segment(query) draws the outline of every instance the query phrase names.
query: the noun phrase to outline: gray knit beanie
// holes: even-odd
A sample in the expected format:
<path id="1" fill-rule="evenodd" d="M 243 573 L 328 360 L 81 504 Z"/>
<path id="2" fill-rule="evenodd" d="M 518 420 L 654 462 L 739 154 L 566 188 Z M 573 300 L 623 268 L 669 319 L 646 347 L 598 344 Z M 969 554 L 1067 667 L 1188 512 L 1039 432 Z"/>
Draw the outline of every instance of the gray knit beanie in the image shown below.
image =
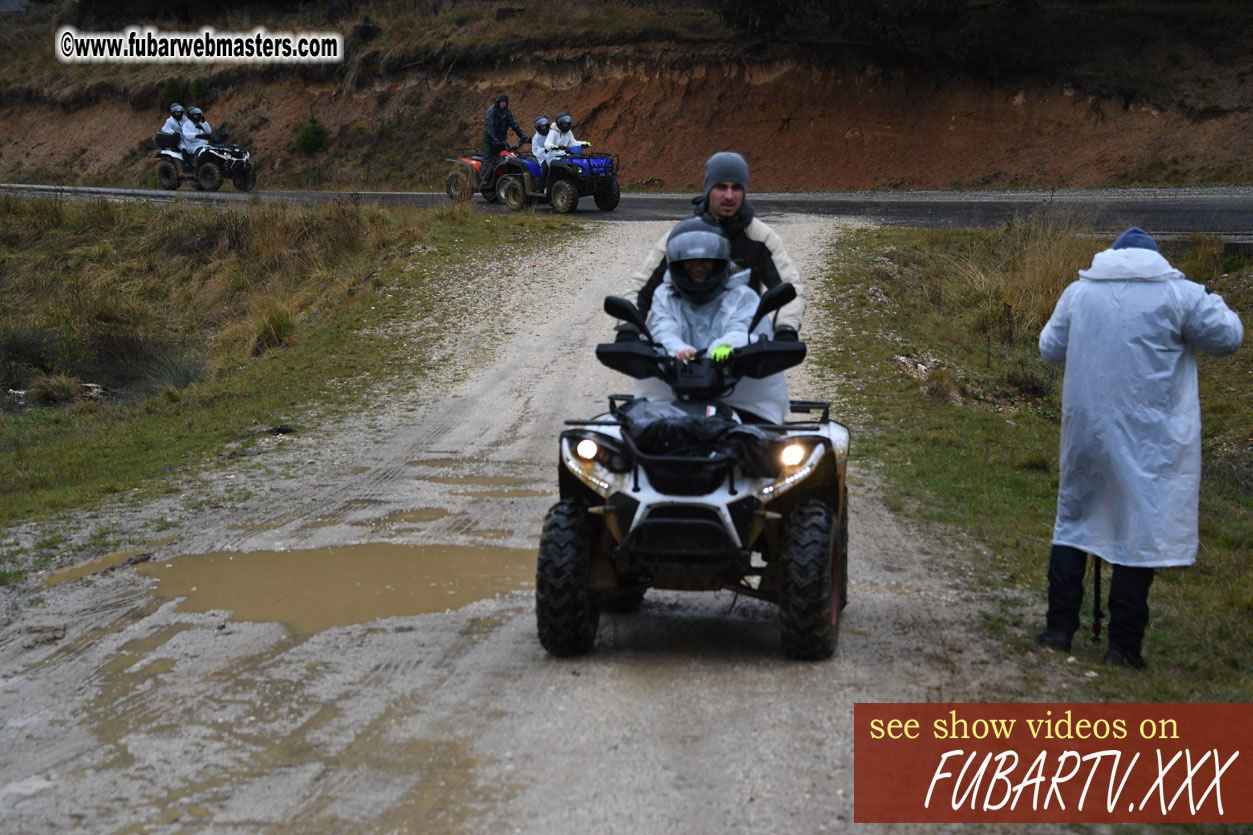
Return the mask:
<path id="1" fill-rule="evenodd" d="M 708 159 L 705 165 L 704 192 L 706 196 L 714 186 L 721 182 L 731 182 L 741 185 L 746 192 L 749 187 L 749 167 L 743 156 L 738 153 L 725 151 L 716 153 Z"/>

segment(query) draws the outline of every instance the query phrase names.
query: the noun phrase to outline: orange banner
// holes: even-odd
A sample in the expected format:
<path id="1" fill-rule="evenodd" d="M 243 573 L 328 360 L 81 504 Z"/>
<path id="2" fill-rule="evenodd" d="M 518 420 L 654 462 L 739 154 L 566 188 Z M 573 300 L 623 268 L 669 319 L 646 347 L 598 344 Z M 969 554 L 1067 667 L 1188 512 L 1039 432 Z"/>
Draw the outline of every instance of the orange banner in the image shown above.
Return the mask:
<path id="1" fill-rule="evenodd" d="M 1253 822 L 1253 704 L 1093 703 L 859 703 L 855 705 L 855 822 Z"/>

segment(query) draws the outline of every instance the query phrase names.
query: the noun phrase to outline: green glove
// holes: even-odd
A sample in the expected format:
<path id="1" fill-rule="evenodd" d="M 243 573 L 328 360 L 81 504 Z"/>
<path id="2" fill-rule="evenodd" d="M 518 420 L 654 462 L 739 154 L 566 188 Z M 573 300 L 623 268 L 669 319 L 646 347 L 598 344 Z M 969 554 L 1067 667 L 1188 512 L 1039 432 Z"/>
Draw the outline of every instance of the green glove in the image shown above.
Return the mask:
<path id="1" fill-rule="evenodd" d="M 733 350 L 731 346 L 726 344 L 722 344 L 713 348 L 710 353 L 711 358 L 716 362 L 724 362 L 730 358 Z"/>

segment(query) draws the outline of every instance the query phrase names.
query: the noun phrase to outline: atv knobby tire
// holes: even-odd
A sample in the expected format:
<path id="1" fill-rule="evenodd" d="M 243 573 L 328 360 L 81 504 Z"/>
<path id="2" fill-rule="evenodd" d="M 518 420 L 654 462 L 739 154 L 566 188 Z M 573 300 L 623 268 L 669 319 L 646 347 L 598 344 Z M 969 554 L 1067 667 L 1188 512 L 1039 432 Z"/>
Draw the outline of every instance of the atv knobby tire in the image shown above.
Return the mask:
<path id="1" fill-rule="evenodd" d="M 835 512 L 825 501 L 809 500 L 797 505 L 788 516 L 781 551 L 781 585 L 779 601 L 783 650 L 788 657 L 812 660 L 830 657 L 836 648 L 840 593 L 837 587 L 840 574 Z"/>
<path id="2" fill-rule="evenodd" d="M 199 189 L 211 192 L 218 190 L 223 183 L 223 173 L 219 165 L 210 160 L 199 165 L 196 172 L 196 183 Z"/>
<path id="3" fill-rule="evenodd" d="M 620 187 L 616 178 L 609 181 L 608 184 L 596 192 L 594 196 L 594 200 L 597 208 L 603 211 L 612 211 L 617 207 L 620 201 Z"/>
<path id="4" fill-rule="evenodd" d="M 232 179 L 235 189 L 240 192 L 249 192 L 255 187 L 256 181 L 256 171 L 250 167 L 240 173 L 235 175 Z"/>
<path id="5" fill-rule="evenodd" d="M 509 175 L 501 178 L 497 185 L 497 197 L 502 204 L 512 211 L 519 211 L 526 207 L 529 203 L 522 178 L 518 175 Z"/>
<path id="6" fill-rule="evenodd" d="M 177 168 L 173 162 L 166 161 L 159 164 L 156 171 L 156 175 L 158 184 L 161 189 L 170 190 L 177 190 L 181 184 L 181 180 Z"/>
<path id="7" fill-rule="evenodd" d="M 467 201 L 471 199 L 472 193 L 469 174 L 461 168 L 450 172 L 446 181 L 446 193 L 449 199 L 455 202 Z"/>
<path id="8" fill-rule="evenodd" d="M 567 180 L 559 180 L 550 187 L 550 202 L 555 212 L 562 213 L 570 213 L 574 212 L 579 201 L 579 193 L 577 187 Z"/>
<path id="9" fill-rule="evenodd" d="M 536 608 L 538 632 L 541 644 L 549 653 L 559 656 L 570 656 L 584 653 L 592 649 L 599 622 L 599 608 L 592 602 L 589 591 L 589 572 L 595 522 L 584 503 L 574 499 L 565 499 L 552 507 L 546 517 L 539 545 L 536 581 Z"/>

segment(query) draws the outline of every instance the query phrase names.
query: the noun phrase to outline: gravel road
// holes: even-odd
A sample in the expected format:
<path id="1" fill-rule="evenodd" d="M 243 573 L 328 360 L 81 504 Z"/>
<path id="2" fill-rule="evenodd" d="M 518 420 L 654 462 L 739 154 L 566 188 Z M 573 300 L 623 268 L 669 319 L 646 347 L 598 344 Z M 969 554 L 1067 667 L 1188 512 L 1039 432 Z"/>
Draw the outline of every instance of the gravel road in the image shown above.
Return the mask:
<path id="1" fill-rule="evenodd" d="M 494 293 L 465 293 L 462 320 L 440 324 L 454 333 L 443 384 L 398 388 L 377 409 L 300 436 L 275 436 L 265 453 L 204 477 L 213 500 L 191 507 L 176 497 L 108 512 L 116 528 L 137 530 L 163 519 L 171 538 L 149 547 L 155 559 L 49 587 L 41 605 L 11 611 L 0 641 L 0 832 L 119 832 L 726 833 L 810 833 L 842 829 L 853 817 L 852 704 L 861 701 L 996 700 L 1021 697 L 1027 663 L 981 631 L 981 613 L 997 605 L 972 593 L 963 549 L 888 512 L 875 479 L 858 465 L 856 435 L 851 466 L 850 599 L 834 660 L 801 664 L 781 658 L 773 608 L 726 594 L 650 593 L 640 613 L 604 616 L 596 651 L 575 661 L 547 658 L 536 640 L 530 583 L 542 515 L 555 498 L 556 437 L 564 418 L 590 415 L 626 381 L 596 364 L 591 347 L 610 330 L 600 306 L 669 223 L 597 223 L 573 245 L 500 255 L 505 276 Z M 771 218 L 815 292 L 825 249 L 850 219 L 788 214 Z M 789 373 L 794 397 L 839 398 L 801 368 Z M 809 338 L 840 338 L 840 323 L 820 321 L 811 307 Z"/>

